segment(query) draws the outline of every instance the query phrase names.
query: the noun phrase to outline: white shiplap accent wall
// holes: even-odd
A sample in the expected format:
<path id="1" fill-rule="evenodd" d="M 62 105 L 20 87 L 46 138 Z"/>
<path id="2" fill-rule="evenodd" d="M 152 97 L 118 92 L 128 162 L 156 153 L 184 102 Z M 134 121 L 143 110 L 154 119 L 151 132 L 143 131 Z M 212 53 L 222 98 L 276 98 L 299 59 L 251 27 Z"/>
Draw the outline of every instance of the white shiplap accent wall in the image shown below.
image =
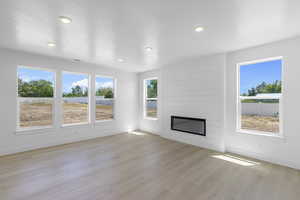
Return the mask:
<path id="1" fill-rule="evenodd" d="M 212 56 L 188 59 L 166 67 L 162 69 L 163 107 L 163 127 L 162 136 L 179 141 L 217 150 L 224 151 L 223 137 L 224 115 L 224 77 L 225 55 L 215 55 Z M 189 117 L 204 118 L 207 120 L 207 136 L 205 137 L 190 134 L 181 132 L 177 132 L 170 130 L 170 115 L 176 115 Z"/>
<path id="2" fill-rule="evenodd" d="M 191 58 L 167 65 L 159 70 L 140 74 L 140 85 L 142 79 L 152 76 L 156 74 L 159 76 L 159 113 L 160 113 L 158 121 L 154 124 L 153 122 L 141 119 L 140 129 L 155 130 L 163 137 L 203 147 L 224 151 L 223 137 L 224 117 L 224 76 L 225 56 L 222 54 L 204 57 Z M 199 136 L 181 132 L 170 131 L 170 115 L 177 115 L 181 116 L 205 118 L 207 119 L 207 137 Z M 140 103 L 142 99 L 140 95 Z M 142 92 L 141 88 L 139 91 Z"/>

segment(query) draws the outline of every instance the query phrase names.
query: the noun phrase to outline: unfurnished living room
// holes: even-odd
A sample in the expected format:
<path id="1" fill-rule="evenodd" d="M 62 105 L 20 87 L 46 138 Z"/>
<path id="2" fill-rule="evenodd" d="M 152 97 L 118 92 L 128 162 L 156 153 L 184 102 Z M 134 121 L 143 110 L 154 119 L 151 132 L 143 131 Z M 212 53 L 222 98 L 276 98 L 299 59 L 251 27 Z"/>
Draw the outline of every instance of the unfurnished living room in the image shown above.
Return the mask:
<path id="1" fill-rule="evenodd" d="M 0 114 L 0 200 L 300 200 L 300 126 L 300 89 L 300 0 L 293 0 L 0 0 L 0 83 L 1 87 Z"/>

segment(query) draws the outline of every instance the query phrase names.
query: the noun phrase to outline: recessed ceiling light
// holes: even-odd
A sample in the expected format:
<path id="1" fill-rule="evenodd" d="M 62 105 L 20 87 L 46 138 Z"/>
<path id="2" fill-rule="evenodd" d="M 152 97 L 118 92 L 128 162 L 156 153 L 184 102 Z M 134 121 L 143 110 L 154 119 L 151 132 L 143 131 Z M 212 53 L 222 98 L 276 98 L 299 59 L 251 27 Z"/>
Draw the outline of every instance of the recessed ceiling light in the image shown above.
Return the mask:
<path id="1" fill-rule="evenodd" d="M 120 58 L 119 57 L 118 62 L 124 62 L 124 59 Z"/>
<path id="2" fill-rule="evenodd" d="M 199 26 L 200 27 L 197 27 L 195 28 L 195 32 L 201 32 L 205 29 L 204 28 Z"/>
<path id="3" fill-rule="evenodd" d="M 68 24 L 72 22 L 72 19 L 68 17 L 62 16 L 60 16 L 59 19 L 62 23 L 67 24 Z"/>
<path id="4" fill-rule="evenodd" d="M 55 47 L 57 45 L 53 42 L 49 42 L 48 45 L 50 47 Z"/>
<path id="5" fill-rule="evenodd" d="M 147 47 L 144 49 L 148 52 L 152 51 L 154 49 L 151 47 Z"/>

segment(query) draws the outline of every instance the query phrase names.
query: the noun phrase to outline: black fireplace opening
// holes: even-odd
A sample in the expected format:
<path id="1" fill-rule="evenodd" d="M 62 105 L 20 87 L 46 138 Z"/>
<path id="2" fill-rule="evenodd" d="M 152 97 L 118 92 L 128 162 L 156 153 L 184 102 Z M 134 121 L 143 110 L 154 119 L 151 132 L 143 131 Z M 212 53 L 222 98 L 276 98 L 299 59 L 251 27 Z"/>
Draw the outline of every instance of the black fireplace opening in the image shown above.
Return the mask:
<path id="1" fill-rule="evenodd" d="M 171 130 L 179 131 L 197 135 L 206 136 L 206 121 L 205 119 L 197 118 L 186 117 L 178 116 L 171 116 Z"/>

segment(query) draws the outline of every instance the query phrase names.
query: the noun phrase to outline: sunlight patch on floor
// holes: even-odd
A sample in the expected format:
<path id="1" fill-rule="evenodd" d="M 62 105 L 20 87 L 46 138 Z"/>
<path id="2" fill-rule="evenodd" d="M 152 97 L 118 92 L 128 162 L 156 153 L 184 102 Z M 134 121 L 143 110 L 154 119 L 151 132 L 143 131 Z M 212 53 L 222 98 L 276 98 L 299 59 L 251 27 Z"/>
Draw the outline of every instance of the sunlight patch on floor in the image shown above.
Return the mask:
<path id="1" fill-rule="evenodd" d="M 138 135 L 139 136 L 144 136 L 148 134 L 142 133 L 144 132 L 134 131 L 129 131 L 128 134 Z"/>
<path id="2" fill-rule="evenodd" d="M 237 156 L 225 155 L 214 155 L 211 157 L 227 161 L 233 163 L 240 165 L 250 167 L 248 166 L 252 166 L 259 165 L 260 163 L 249 160 L 243 158 L 235 157 Z"/>

